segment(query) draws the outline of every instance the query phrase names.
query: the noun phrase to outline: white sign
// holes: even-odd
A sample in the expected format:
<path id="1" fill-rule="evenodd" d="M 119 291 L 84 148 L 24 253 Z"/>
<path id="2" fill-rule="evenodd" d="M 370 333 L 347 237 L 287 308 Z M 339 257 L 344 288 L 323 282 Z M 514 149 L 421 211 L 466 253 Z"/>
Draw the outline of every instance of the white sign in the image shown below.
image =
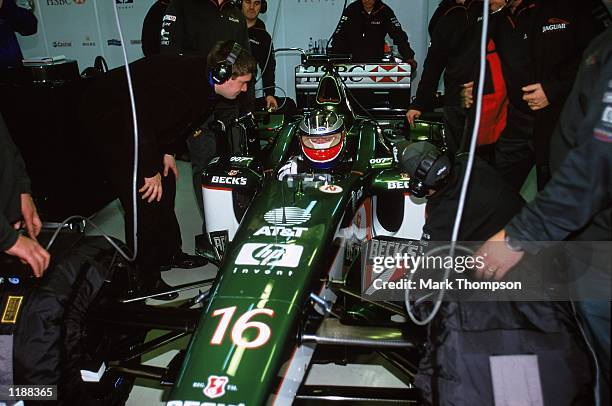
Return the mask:
<path id="1" fill-rule="evenodd" d="M 303 247 L 298 245 L 284 244 L 272 244 L 248 243 L 243 245 L 239 253 L 235 262 L 236 265 L 272 266 L 295 268 L 299 265 L 300 259 L 303 251 Z"/>

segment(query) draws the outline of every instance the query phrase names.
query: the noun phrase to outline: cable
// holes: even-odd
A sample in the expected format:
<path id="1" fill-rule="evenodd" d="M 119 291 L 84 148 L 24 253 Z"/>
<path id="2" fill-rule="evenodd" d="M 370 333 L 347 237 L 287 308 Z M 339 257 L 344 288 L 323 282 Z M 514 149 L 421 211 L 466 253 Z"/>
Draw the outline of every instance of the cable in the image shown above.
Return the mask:
<path id="1" fill-rule="evenodd" d="M 83 220 L 87 224 L 91 224 L 95 230 L 99 232 L 101 236 L 105 238 L 115 249 L 122 257 L 131 262 L 133 259 L 126 253 L 104 232 L 89 218 L 82 216 L 78 215 L 74 215 L 67 218 L 59 225 L 46 246 L 46 250 L 48 251 L 54 243 L 58 235 L 61 231 L 63 227 L 73 220 Z"/>
<path id="2" fill-rule="evenodd" d="M 260 77 L 256 79 L 255 85 L 256 84 L 261 80 L 262 80 L 264 72 L 266 71 L 272 52 L 273 46 L 273 40 L 277 25 L 278 18 L 282 2 L 279 2 L 277 8 L 273 25 L 271 38 L 267 57 L 263 68 L 262 68 Z"/>
<path id="3" fill-rule="evenodd" d="M 133 88 L 125 44 L 123 36 L 117 8 L 117 2 L 113 2 L 113 8 L 121 45 L 123 60 L 124 60 L 131 106 L 132 114 L 134 142 L 134 154 L 133 177 L 132 181 L 133 185 L 133 194 L 132 198 L 133 212 L 133 256 L 130 258 L 125 257 L 129 261 L 135 261 L 138 251 L 138 226 L 137 189 L 138 157 L 138 148 L 139 144 L 138 135 L 138 126 L 136 114 L 136 108 Z"/>
<path id="4" fill-rule="evenodd" d="M 346 91 L 355 102 L 366 114 L 370 119 L 376 121 L 375 117 L 364 107 L 362 106 L 354 95 L 349 88 L 347 84 L 345 87 L 345 89 Z"/>
<path id="5" fill-rule="evenodd" d="M 283 103 L 275 110 L 279 110 L 281 109 L 285 106 L 287 98 L 287 94 L 285 90 L 282 87 L 278 86 L 268 86 L 261 89 L 263 91 L 267 89 L 271 89 L 272 88 L 281 90 L 281 91 L 283 94 Z"/>
<path id="6" fill-rule="evenodd" d="M 474 160 L 478 133 L 480 128 L 484 82 L 486 63 L 487 38 L 489 15 L 489 0 L 484 0 L 483 5 L 483 18 L 481 40 L 480 65 L 477 93 L 476 106 L 476 116 L 470 145 L 469 156 L 467 164 L 456 215 L 450 245 L 449 256 L 453 257 L 455 253 L 456 244 L 458 236 L 468 188 Z M 421 320 L 417 318 L 413 311 L 410 301 L 410 289 L 406 289 L 405 294 L 405 303 L 408 315 L 415 324 L 420 325 L 425 325 L 431 322 L 439 310 L 442 303 L 445 291 L 443 282 L 443 287 L 438 293 L 434 307 L 430 314 L 426 318 Z M 451 268 L 445 266 L 444 281 L 448 280 Z M 432 252 L 449 247 L 447 246 L 435 248 Z M 410 281 L 415 273 L 411 273 L 409 279 Z"/>

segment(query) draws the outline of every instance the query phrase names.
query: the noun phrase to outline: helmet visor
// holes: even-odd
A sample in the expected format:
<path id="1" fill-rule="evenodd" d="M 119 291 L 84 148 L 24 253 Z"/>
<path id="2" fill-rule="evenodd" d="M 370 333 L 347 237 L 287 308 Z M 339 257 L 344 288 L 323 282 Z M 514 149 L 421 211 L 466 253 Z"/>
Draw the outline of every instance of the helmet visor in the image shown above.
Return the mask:
<path id="1" fill-rule="evenodd" d="M 301 136 L 302 145 L 306 148 L 316 150 L 326 150 L 332 148 L 336 146 L 341 142 L 342 138 L 342 131 L 334 134 L 321 136 L 305 135 Z"/>

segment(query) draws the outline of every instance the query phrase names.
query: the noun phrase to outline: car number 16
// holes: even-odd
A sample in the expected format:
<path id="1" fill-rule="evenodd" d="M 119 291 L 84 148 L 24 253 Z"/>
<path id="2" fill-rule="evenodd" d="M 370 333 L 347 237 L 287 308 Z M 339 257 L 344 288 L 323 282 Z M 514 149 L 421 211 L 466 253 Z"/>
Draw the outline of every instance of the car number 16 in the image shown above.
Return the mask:
<path id="1" fill-rule="evenodd" d="M 262 322 L 254 321 L 248 321 L 253 317 L 260 314 L 264 314 L 273 317 L 275 312 L 271 309 L 267 309 L 253 309 L 240 316 L 236 321 L 231 330 L 231 338 L 233 343 L 237 346 L 251 349 L 259 347 L 265 344 L 269 339 L 271 335 L 271 330 L 269 326 Z M 210 342 L 213 345 L 221 345 L 236 310 L 236 306 L 224 308 L 214 310 L 211 317 L 222 316 Z M 257 335 L 252 341 L 248 341 L 243 338 L 243 334 L 248 328 L 253 328 L 257 329 Z"/>

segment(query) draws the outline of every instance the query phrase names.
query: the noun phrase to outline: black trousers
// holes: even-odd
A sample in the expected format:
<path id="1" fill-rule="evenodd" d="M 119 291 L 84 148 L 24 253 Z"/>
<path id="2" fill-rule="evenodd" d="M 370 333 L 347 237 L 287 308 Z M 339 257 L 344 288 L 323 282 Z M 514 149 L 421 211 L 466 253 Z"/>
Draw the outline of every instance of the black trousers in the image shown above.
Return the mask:
<path id="1" fill-rule="evenodd" d="M 534 116 L 518 109 L 509 104 L 508 109 L 507 123 L 505 128 L 496 144 L 494 154 L 494 166 L 498 171 L 516 190 L 520 190 L 524 182 L 535 162 L 534 139 Z"/>
<path id="2" fill-rule="evenodd" d="M 176 192 L 176 180 L 173 173 L 169 172 L 168 176 L 162 176 L 162 198 L 159 202 L 155 201 L 148 203 L 140 198 L 142 194 L 138 193 L 137 200 L 138 221 L 137 228 L 137 251 L 136 264 L 144 287 L 152 287 L 160 277 L 160 266 L 168 262 L 171 256 L 180 250 L 182 243 L 179 224 L 174 211 L 174 204 Z M 125 228 L 125 236 L 128 247 L 134 247 L 133 232 L 133 214 L 131 173 L 116 173 L 112 174 L 111 182 L 118 192 L 120 201 L 124 210 Z M 144 177 L 139 175 L 138 190 L 144 185 Z"/>
<path id="3" fill-rule="evenodd" d="M 464 151 L 467 145 L 467 137 L 465 136 L 466 128 L 466 122 L 467 118 L 466 109 L 460 106 L 444 106 L 443 111 L 444 125 L 446 142 L 449 154 L 455 155 L 460 152 Z"/>

